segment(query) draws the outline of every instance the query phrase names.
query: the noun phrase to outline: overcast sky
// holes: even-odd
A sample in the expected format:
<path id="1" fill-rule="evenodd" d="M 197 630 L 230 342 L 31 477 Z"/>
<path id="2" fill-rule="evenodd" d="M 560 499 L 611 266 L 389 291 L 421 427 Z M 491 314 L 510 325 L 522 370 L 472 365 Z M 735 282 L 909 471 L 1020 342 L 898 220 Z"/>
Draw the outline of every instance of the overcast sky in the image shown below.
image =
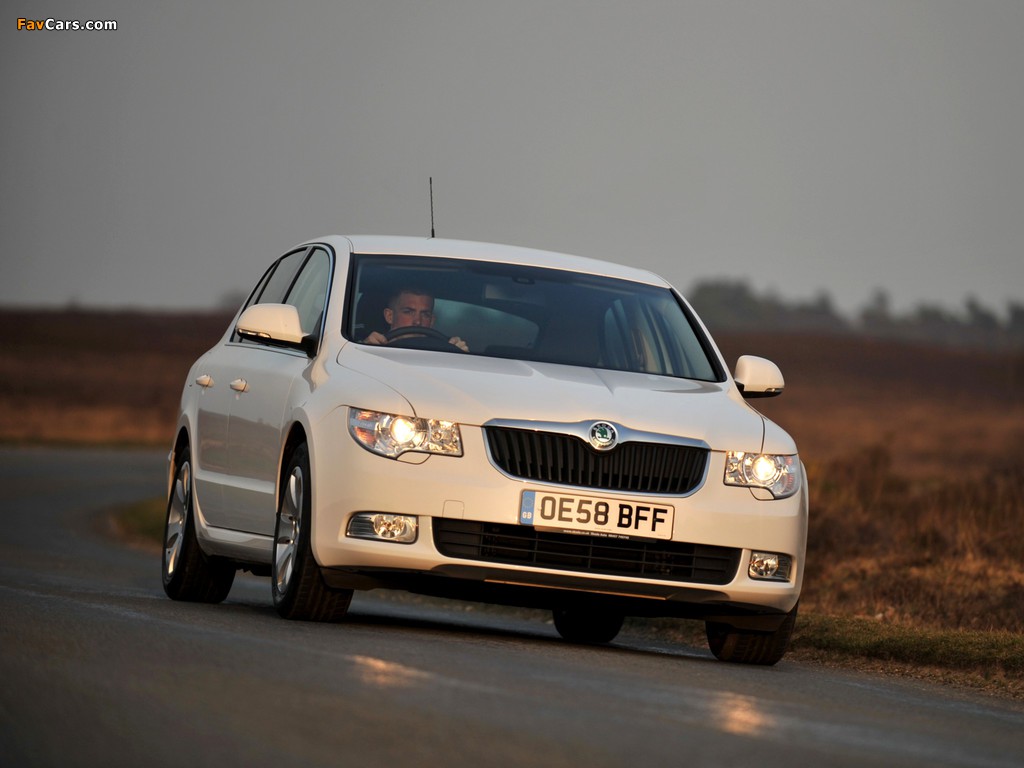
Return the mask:
<path id="1" fill-rule="evenodd" d="M 652 269 L 684 290 L 712 277 L 745 280 L 756 290 L 808 301 L 825 291 L 841 311 L 855 312 L 882 288 L 900 312 L 926 302 L 958 310 L 969 295 L 996 310 L 1024 297 L 1024 2 L 1017 0 L 690 1 L 446 0 L 339 2 L 22 2 L 3 2 L 0 37 L 2 305 L 207 307 L 251 286 L 265 266 L 295 242 L 330 233 L 429 234 L 428 178 L 433 175 L 437 236 L 512 243 L 592 256 Z M 18 31 L 17 18 L 116 19 L 116 32 Z"/>

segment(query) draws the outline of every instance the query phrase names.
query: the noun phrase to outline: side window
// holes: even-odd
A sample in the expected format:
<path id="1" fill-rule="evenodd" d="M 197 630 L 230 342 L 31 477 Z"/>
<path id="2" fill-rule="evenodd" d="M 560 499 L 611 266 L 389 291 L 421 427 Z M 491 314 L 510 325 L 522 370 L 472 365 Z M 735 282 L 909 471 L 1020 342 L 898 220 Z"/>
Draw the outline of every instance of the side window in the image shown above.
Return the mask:
<path id="1" fill-rule="evenodd" d="M 283 257 L 273 264 L 263 276 L 244 307 L 247 308 L 253 304 L 270 303 L 284 303 L 284 298 L 294 279 L 297 271 L 302 265 L 308 249 L 301 249 Z M 237 342 L 243 341 L 236 331 L 232 335 L 232 341 Z"/>
<path id="2" fill-rule="evenodd" d="M 322 317 L 324 312 L 330 277 L 331 268 L 330 257 L 326 251 L 318 248 L 313 250 L 301 271 L 295 280 L 284 302 L 296 307 L 300 318 L 302 330 L 306 334 L 319 334 Z"/>
<path id="3" fill-rule="evenodd" d="M 254 303 L 262 304 L 267 303 L 285 303 L 285 298 L 297 272 L 304 259 L 307 250 L 303 249 L 292 253 L 285 256 L 278 261 L 274 269 Z"/>

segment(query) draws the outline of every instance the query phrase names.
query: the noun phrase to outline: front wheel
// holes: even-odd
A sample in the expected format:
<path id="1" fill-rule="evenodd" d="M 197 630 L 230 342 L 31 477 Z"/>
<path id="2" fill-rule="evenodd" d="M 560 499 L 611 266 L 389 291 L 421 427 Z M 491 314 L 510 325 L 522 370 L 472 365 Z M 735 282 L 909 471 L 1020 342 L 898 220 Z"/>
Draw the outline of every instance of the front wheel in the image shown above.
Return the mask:
<path id="1" fill-rule="evenodd" d="M 736 629 L 728 625 L 714 622 L 706 622 L 706 633 L 710 650 L 719 660 L 728 662 L 771 666 L 782 659 L 786 652 L 796 621 L 798 606 L 794 606 L 777 629 L 771 632 L 762 632 Z"/>
<path id="2" fill-rule="evenodd" d="M 196 535 L 194 492 L 189 449 L 185 447 L 176 458 L 175 479 L 169 495 L 164 533 L 164 543 L 162 563 L 163 585 L 166 595 L 175 600 L 212 603 L 219 603 L 226 598 L 232 586 L 236 570 L 232 562 L 208 556 L 201 550 Z"/>
<path id="3" fill-rule="evenodd" d="M 304 444 L 294 451 L 288 466 L 281 491 L 276 524 L 271 578 L 274 604 L 280 616 L 289 619 L 328 622 L 340 620 L 346 614 L 353 595 L 352 590 L 338 590 L 329 588 L 324 581 L 311 549 L 311 500 L 309 484 L 311 477 L 308 450 Z"/>

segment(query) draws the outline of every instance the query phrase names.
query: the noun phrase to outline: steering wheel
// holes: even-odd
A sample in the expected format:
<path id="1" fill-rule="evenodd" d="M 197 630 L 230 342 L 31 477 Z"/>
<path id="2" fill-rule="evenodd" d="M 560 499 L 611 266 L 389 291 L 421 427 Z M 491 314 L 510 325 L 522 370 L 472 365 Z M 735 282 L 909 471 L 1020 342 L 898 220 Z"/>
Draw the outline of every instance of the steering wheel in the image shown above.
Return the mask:
<path id="1" fill-rule="evenodd" d="M 384 335 L 389 344 L 393 342 L 398 342 L 398 346 L 417 349 L 426 349 L 451 351 L 453 349 L 462 352 L 460 348 L 450 343 L 448 335 L 430 326 L 415 326 L 411 325 L 398 327 L 389 330 Z"/>

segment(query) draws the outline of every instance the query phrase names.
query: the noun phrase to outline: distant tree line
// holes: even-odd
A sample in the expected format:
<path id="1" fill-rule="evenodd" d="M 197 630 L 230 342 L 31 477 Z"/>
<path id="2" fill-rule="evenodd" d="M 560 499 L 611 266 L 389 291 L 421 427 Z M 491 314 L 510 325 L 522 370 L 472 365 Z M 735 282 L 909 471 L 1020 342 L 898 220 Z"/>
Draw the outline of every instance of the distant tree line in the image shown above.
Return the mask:
<path id="1" fill-rule="evenodd" d="M 1004 318 L 972 297 L 967 299 L 962 313 L 954 313 L 934 304 L 923 304 L 906 314 L 894 314 L 888 295 L 879 289 L 854 319 L 847 318 L 836 311 L 829 295 L 823 292 L 811 301 L 786 302 L 772 295 L 757 295 L 742 281 L 717 280 L 698 283 L 686 295 L 711 330 L 767 330 L 788 332 L 805 331 L 866 335 L 936 344 L 993 348 L 1024 348 L 1024 303 L 1009 302 Z"/>

